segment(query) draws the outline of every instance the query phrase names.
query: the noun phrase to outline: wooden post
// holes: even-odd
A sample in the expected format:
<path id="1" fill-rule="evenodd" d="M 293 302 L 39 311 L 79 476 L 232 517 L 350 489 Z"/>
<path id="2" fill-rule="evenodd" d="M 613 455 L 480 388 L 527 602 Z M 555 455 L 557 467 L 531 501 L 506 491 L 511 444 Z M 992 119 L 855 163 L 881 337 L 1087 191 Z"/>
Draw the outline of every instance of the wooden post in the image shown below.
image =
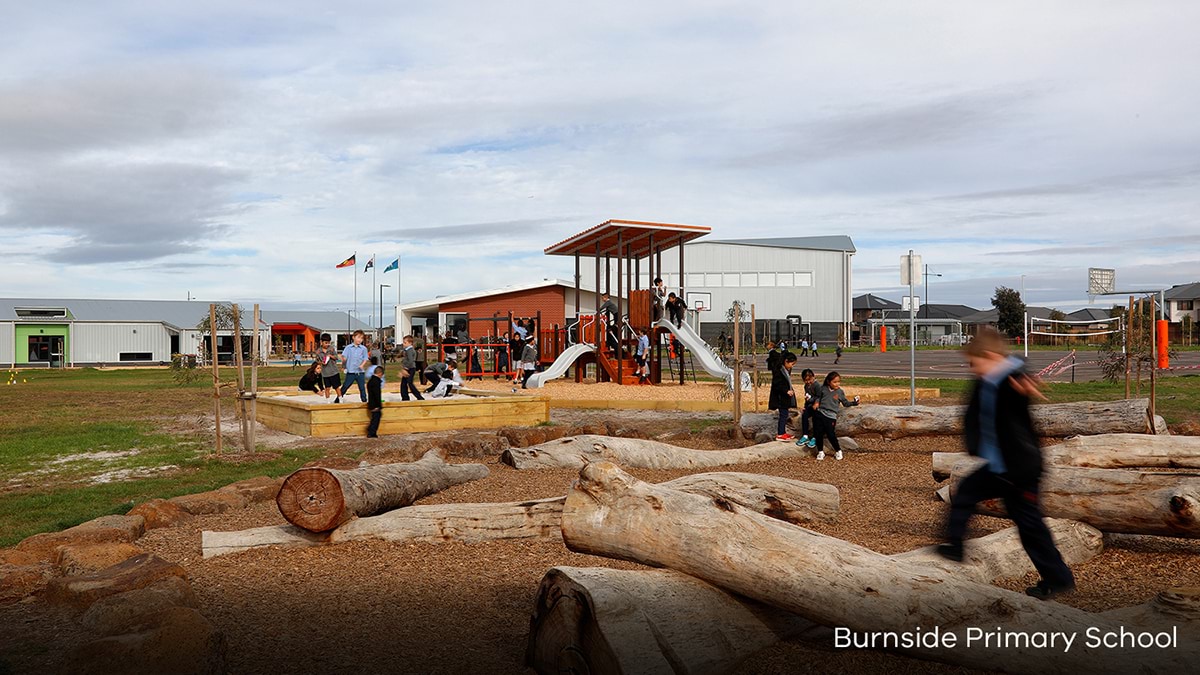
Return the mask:
<path id="1" fill-rule="evenodd" d="M 222 454 L 221 414 L 220 401 L 220 384 L 218 359 L 217 333 L 215 304 L 210 304 L 210 338 L 212 361 L 214 396 L 215 440 L 215 453 Z"/>
<path id="2" fill-rule="evenodd" d="M 616 270 L 617 284 L 617 318 L 616 335 L 617 347 L 615 355 L 617 359 L 617 376 L 618 384 L 624 384 L 624 371 L 623 367 L 624 361 L 622 353 L 623 341 L 623 328 L 621 308 L 621 299 L 623 288 L 622 264 L 624 251 L 622 233 L 618 230 L 617 249 L 617 266 Z"/>
<path id="3" fill-rule="evenodd" d="M 260 317 L 260 305 L 256 303 L 253 309 L 253 326 L 251 376 L 248 422 L 248 443 L 250 452 L 254 452 L 256 448 L 256 405 L 258 374 L 258 364 L 261 352 L 259 327 Z"/>
<path id="4" fill-rule="evenodd" d="M 581 273 L 580 268 L 580 256 L 577 249 L 574 255 L 575 270 L 574 275 L 574 305 L 576 325 L 576 330 L 575 343 L 582 343 L 582 336 L 580 322 L 580 303 L 581 299 L 580 294 Z M 510 313 L 510 330 L 511 328 L 511 311 Z M 574 366 L 577 370 L 579 366 Z"/>
<path id="5" fill-rule="evenodd" d="M 733 328 L 734 346 L 733 350 L 734 364 L 734 376 L 731 384 L 733 405 L 734 424 L 740 424 L 742 413 L 740 385 L 741 366 L 740 355 L 740 304 L 735 301 L 733 305 L 733 312 L 734 324 Z"/>
<path id="6" fill-rule="evenodd" d="M 1141 345 L 1142 337 L 1142 322 L 1143 300 L 1137 299 L 1134 318 L 1135 326 L 1135 343 L 1136 347 L 1135 360 L 1136 367 L 1135 384 L 1135 391 L 1136 395 L 1140 396 L 1141 379 L 1142 371 Z"/>
<path id="7" fill-rule="evenodd" d="M 1126 326 L 1125 331 L 1125 398 L 1130 399 L 1130 384 L 1131 364 L 1130 360 L 1134 345 L 1133 315 L 1134 309 L 1134 296 L 1129 296 Z"/>
<path id="8" fill-rule="evenodd" d="M 234 341 L 234 360 L 237 373 L 237 405 L 236 409 L 239 415 L 244 449 L 248 454 L 252 453 L 252 448 L 247 447 L 249 440 L 249 433 L 246 415 L 244 359 L 242 353 L 242 333 L 240 324 L 241 318 L 238 303 L 232 303 L 232 310 Z"/>
<path id="9" fill-rule="evenodd" d="M 751 364 L 753 384 L 753 408 L 756 414 L 759 410 L 758 394 L 759 380 L 759 374 L 757 370 L 757 359 L 756 355 L 757 341 L 756 316 L 755 306 L 752 302 L 751 307 L 751 328 L 752 332 L 751 343 Z"/>
<path id="10" fill-rule="evenodd" d="M 1156 373 L 1157 371 L 1156 364 L 1150 364 L 1150 399 L 1149 406 L 1150 434 L 1156 434 L 1156 426 L 1154 422 L 1156 415 Z"/>

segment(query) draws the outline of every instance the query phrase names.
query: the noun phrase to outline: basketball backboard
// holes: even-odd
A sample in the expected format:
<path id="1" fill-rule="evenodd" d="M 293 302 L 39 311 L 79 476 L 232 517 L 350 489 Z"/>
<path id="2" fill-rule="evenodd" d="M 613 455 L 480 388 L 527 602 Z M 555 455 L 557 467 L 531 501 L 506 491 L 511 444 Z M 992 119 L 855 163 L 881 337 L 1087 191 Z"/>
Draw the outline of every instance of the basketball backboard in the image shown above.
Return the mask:
<path id="1" fill-rule="evenodd" d="M 1115 293 L 1115 269 L 1107 268 L 1088 268 L 1088 295 L 1103 295 Z"/>
<path id="2" fill-rule="evenodd" d="M 689 292 L 686 293 L 685 301 L 689 308 L 698 311 L 711 311 L 712 307 L 711 293 L 707 292 Z"/>

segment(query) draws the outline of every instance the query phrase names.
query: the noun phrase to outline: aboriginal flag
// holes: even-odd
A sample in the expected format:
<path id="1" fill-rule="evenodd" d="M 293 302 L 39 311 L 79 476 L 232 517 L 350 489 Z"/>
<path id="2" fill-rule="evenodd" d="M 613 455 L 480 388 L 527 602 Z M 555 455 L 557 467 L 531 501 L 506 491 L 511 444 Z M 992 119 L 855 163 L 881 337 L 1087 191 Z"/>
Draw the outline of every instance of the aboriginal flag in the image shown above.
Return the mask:
<path id="1" fill-rule="evenodd" d="M 354 267 L 356 264 L 356 253 L 344 261 L 336 266 L 336 268 Z"/>

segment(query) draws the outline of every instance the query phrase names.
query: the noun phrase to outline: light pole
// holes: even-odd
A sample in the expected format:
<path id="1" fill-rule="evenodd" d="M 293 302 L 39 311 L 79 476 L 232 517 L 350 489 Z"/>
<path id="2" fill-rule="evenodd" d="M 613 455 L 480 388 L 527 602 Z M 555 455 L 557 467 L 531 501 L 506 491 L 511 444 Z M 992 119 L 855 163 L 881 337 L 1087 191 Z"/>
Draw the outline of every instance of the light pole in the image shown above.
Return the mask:
<path id="1" fill-rule="evenodd" d="M 939 273 L 934 273 L 932 275 L 929 271 L 929 264 L 924 264 L 924 284 L 925 288 L 924 313 L 924 318 L 928 319 L 928 287 L 929 289 L 928 280 L 929 276 L 942 277 L 943 275 Z"/>
<path id="2" fill-rule="evenodd" d="M 380 298 L 379 309 L 379 338 L 382 342 L 384 338 L 383 333 L 383 318 L 384 288 L 390 288 L 391 286 L 387 284 L 380 284 L 379 287 Z"/>

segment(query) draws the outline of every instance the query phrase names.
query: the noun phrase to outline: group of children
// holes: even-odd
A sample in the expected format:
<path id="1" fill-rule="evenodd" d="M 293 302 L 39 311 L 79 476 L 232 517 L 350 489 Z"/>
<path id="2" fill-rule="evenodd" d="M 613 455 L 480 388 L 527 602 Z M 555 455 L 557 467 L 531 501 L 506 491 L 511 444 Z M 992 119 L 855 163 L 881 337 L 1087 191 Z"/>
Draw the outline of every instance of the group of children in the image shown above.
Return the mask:
<path id="1" fill-rule="evenodd" d="M 824 444 L 827 439 L 834 450 L 834 459 L 841 460 L 844 456 L 836 434 L 836 424 L 841 408 L 858 405 L 861 400 L 857 395 L 850 401 L 841 387 L 840 373 L 833 371 L 828 372 L 822 383 L 818 385 L 814 372 L 806 367 L 801 374 L 803 382 L 803 407 L 801 413 L 801 437 L 796 441 L 796 445 L 817 449 L 816 460 L 825 460 Z M 768 408 L 778 411 L 777 441 L 791 441 L 795 438 L 786 431 L 791 409 L 799 407 L 797 393 L 791 379 L 791 372 L 797 360 L 797 356 L 794 352 L 777 350 L 770 353 L 767 365 L 772 374 L 772 380 Z"/>

